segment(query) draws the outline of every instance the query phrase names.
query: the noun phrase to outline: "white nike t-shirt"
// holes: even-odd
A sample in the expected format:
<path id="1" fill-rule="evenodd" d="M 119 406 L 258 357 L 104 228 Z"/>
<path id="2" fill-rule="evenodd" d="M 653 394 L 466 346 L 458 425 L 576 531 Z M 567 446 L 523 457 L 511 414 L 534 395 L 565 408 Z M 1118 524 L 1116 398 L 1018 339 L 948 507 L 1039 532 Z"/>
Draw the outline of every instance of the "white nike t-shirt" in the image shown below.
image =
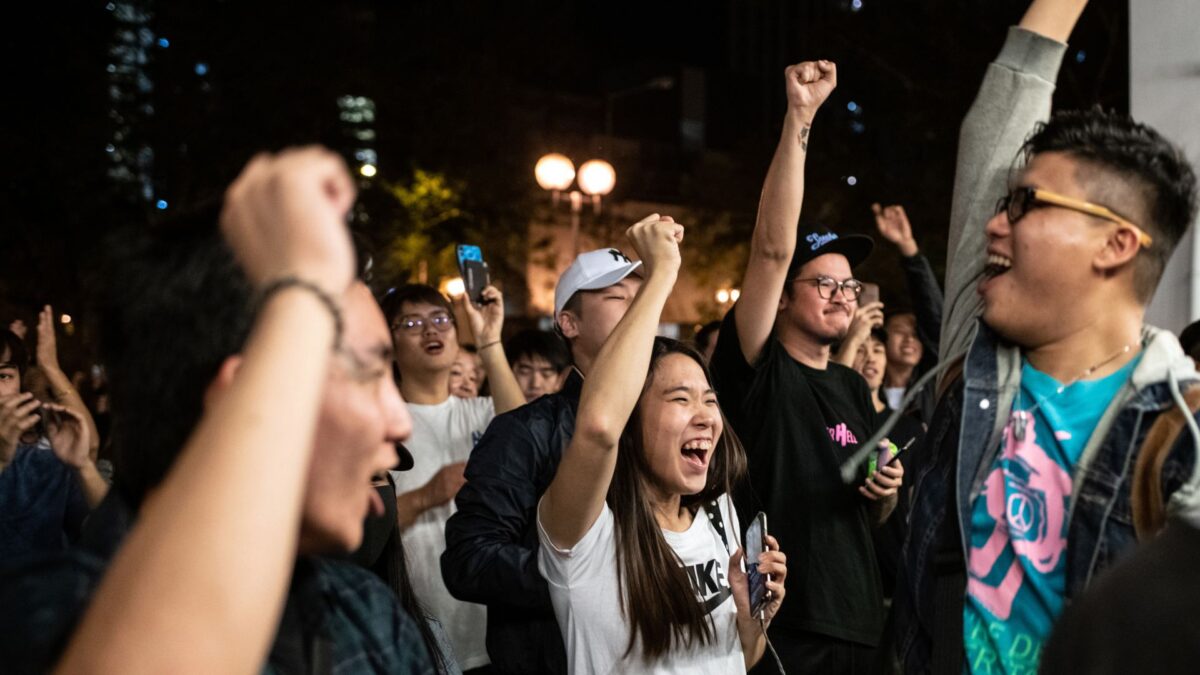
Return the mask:
<path id="1" fill-rule="evenodd" d="M 421 603 L 446 629 L 459 666 L 464 670 L 487 665 L 489 661 L 486 650 L 486 606 L 460 601 L 450 594 L 441 577 L 440 558 L 446 547 L 444 532 L 446 522 L 456 509 L 452 500 L 420 514 L 412 525 L 401 533 L 412 585 Z M 414 466 L 410 471 L 392 472 L 397 495 L 423 487 L 444 465 L 465 461 L 494 416 L 493 400 L 489 397 L 466 399 L 450 396 L 443 403 L 432 405 L 407 404 L 413 423 L 412 436 L 404 443 L 414 457 Z"/>
<path id="2" fill-rule="evenodd" d="M 701 506 L 687 532 L 662 531 L 667 542 L 680 558 L 701 602 L 714 622 L 715 641 L 688 649 L 680 648 L 652 663 L 641 658 L 638 644 L 627 658 L 623 658 L 631 631 L 623 616 L 617 566 L 614 517 L 606 503 L 596 522 L 572 549 L 555 548 L 539 522 L 539 569 L 548 582 L 551 598 L 567 652 L 569 671 L 572 675 L 607 675 L 612 673 L 693 674 L 723 675 L 745 673 L 744 659 L 736 624 L 736 610 L 727 576 L 730 554 Z M 729 498 L 721 496 L 726 535 L 735 551 L 740 530 Z"/>

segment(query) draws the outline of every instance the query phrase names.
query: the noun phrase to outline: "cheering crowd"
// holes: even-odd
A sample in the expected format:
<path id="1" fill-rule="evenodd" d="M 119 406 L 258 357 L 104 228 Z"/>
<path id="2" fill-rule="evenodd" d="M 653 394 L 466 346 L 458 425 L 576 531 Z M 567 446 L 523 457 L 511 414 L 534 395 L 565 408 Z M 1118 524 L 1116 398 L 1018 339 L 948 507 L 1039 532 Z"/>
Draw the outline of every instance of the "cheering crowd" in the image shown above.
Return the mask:
<path id="1" fill-rule="evenodd" d="M 655 336 L 687 251 L 686 223 L 655 213 L 628 228 L 625 241 L 577 256 L 555 287 L 553 332 L 504 333 L 504 297 L 496 287 L 452 300 L 417 283 L 377 293 L 361 280 L 345 217 L 356 195 L 343 161 L 320 147 L 255 156 L 227 191 L 220 212 L 197 211 L 162 231 L 132 233 L 115 249 L 102 309 L 106 391 L 100 408 L 59 367 L 52 310 L 41 312 L 32 357 L 24 330 L 0 332 L 0 672 L 553 673 L 876 673 L 1193 672 L 1200 634 L 1190 611 L 1200 599 L 1200 501 L 1198 329 L 1178 337 L 1144 324 L 1145 307 L 1197 211 L 1197 178 L 1183 154 L 1154 130 L 1115 112 L 1049 110 L 1059 66 L 1085 0 L 1034 0 L 988 69 L 960 131 L 944 284 L 919 249 L 903 206 L 873 206 L 877 231 L 899 258 L 910 305 L 895 311 L 854 270 L 877 248 L 872 238 L 808 226 L 802 210 L 808 145 L 820 141 L 819 110 L 838 83 L 834 62 L 809 61 L 785 69 L 787 109 L 778 146 L 766 174 L 739 299 L 690 343 Z M 101 416 L 112 463 L 97 461 Z"/>

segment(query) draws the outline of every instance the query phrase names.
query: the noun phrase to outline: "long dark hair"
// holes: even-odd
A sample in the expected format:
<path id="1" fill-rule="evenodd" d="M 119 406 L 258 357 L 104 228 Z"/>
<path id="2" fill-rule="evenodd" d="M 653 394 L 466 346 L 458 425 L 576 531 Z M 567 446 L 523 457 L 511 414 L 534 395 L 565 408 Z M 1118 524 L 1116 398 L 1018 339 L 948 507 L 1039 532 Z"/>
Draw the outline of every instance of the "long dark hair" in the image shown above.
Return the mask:
<path id="1" fill-rule="evenodd" d="M 631 628 L 626 656 L 632 652 L 637 639 L 641 637 L 643 656 L 648 661 L 663 656 L 679 645 L 690 649 L 697 641 L 707 645 L 715 639 L 715 630 L 677 556 L 666 541 L 655 518 L 650 499 L 649 483 L 652 479 L 645 452 L 639 402 L 622 432 L 614 475 L 607 494 L 607 502 L 614 515 L 619 586 L 623 589 L 622 611 Z M 730 494 L 746 473 L 745 450 L 721 413 L 724 430 L 717 442 L 708 470 L 705 488 L 697 494 L 683 496 L 682 504 L 695 512 L 697 507 L 724 494 Z M 684 343 L 666 338 L 656 338 L 646 381 L 648 387 L 662 358 L 671 354 L 679 354 L 694 360 L 711 386 L 711 376 L 700 354 Z"/>

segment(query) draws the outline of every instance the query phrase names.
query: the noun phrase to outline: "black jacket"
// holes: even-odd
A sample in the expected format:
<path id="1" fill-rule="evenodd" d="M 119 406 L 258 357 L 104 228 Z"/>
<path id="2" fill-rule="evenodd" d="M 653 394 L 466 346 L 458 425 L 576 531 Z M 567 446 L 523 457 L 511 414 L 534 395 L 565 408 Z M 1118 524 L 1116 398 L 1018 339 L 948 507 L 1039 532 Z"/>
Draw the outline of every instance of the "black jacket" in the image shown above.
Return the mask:
<path id="1" fill-rule="evenodd" d="M 913 373 L 909 386 L 939 363 L 938 353 L 944 302 L 943 293 L 927 258 L 919 253 L 911 257 L 901 256 L 901 267 L 904 272 L 916 322 L 918 338 L 923 348 L 923 357 Z M 936 405 L 933 382 L 930 382 L 905 412 L 914 415 L 926 426 L 930 423 Z"/>
<path id="2" fill-rule="evenodd" d="M 537 503 L 556 473 L 562 454 L 573 434 L 583 378 L 573 369 L 560 393 L 546 396 L 494 419 L 472 452 L 465 471 L 466 483 L 456 497 L 457 512 L 448 520 L 445 533 L 447 547 L 440 560 L 446 587 L 457 599 L 484 604 L 488 607 L 487 651 L 497 673 L 567 673 L 565 651 L 550 599 L 548 588 L 538 569 Z"/>

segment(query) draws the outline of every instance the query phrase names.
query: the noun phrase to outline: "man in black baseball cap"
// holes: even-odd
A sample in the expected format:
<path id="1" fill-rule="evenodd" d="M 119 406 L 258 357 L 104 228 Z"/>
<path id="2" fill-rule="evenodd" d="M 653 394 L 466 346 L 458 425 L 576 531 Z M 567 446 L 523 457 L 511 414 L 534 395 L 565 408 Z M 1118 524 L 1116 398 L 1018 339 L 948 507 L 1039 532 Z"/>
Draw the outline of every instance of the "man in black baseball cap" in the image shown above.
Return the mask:
<path id="1" fill-rule="evenodd" d="M 724 319 L 710 366 L 722 408 L 747 449 L 750 486 L 734 497 L 742 522 L 749 522 L 759 510 L 766 513 L 771 530 L 799 574 L 798 600 L 785 604 L 768 629 L 786 671 L 834 673 L 876 672 L 876 654 L 884 624 L 882 589 L 870 531 L 887 519 L 896 503 L 903 469 L 896 463 L 847 488 L 841 479 L 837 467 L 871 436 L 878 423 L 865 381 L 852 369 L 830 361 L 831 346 L 846 336 L 863 285 L 853 277 L 853 270 L 874 248 L 871 238 L 798 227 L 804 184 L 803 170 L 811 124 L 818 108 L 837 83 L 834 64 L 821 60 L 790 67 L 785 72 L 789 108 L 776 154 L 766 178 L 740 298 Z M 775 664 L 763 662 L 755 671 L 772 672 Z"/>

